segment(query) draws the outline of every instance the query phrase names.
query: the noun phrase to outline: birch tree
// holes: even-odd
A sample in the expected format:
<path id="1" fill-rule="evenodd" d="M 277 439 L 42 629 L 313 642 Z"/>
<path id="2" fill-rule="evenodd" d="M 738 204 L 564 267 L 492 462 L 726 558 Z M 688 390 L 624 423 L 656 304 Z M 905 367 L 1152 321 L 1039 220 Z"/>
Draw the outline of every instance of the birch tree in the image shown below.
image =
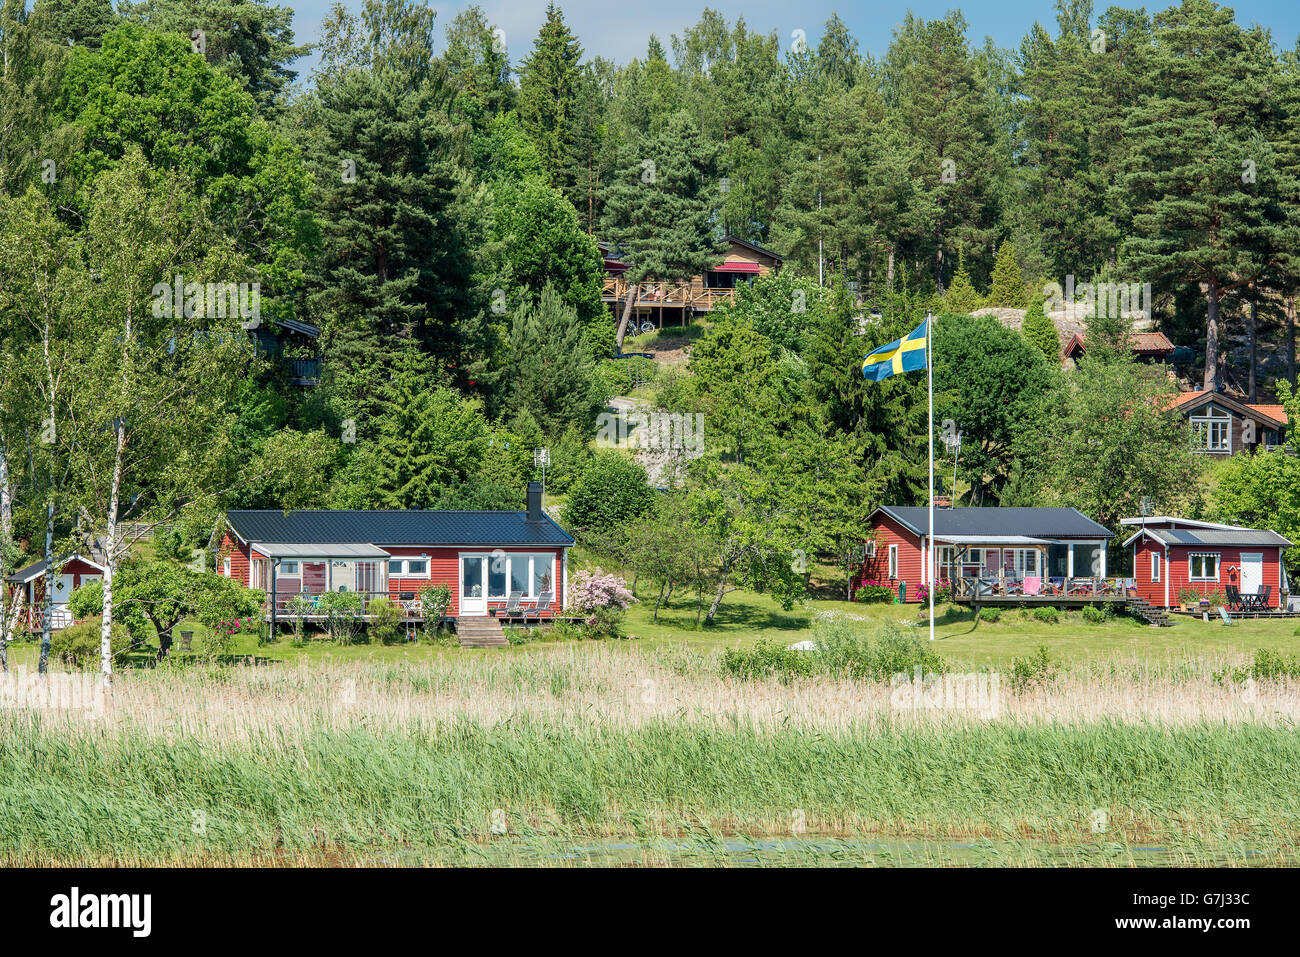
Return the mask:
<path id="1" fill-rule="evenodd" d="M 45 535 L 45 594 L 38 672 L 47 673 L 52 626 L 56 523 L 61 490 L 68 476 L 72 434 L 64 429 L 66 402 L 72 386 L 72 328 L 69 292 L 72 240 L 34 186 L 19 199 L 0 198 L 0 259 L 7 267 L 0 275 L 0 314 L 7 316 L 7 329 L 14 337 L 7 350 L 15 376 L 6 375 L 5 405 L 0 407 L 11 435 L 20 422 L 29 461 L 44 479 Z"/>
<path id="2" fill-rule="evenodd" d="M 78 320 L 77 357 L 83 381 L 72 400 L 70 415 L 84 439 L 73 461 L 73 493 L 84 536 L 102 532 L 103 602 L 101 617 L 101 677 L 108 686 L 112 673 L 111 633 L 114 616 L 113 584 L 119 564 L 135 542 L 157 524 L 172 519 L 217 484 L 225 432 L 219 428 L 232 387 L 242 375 L 250 350 L 240 322 L 256 322 L 253 292 L 242 263 L 228 242 L 214 236 L 208 225 L 203 202 L 184 177 L 152 170 L 137 151 L 95 181 L 81 249 L 77 283 Z"/>

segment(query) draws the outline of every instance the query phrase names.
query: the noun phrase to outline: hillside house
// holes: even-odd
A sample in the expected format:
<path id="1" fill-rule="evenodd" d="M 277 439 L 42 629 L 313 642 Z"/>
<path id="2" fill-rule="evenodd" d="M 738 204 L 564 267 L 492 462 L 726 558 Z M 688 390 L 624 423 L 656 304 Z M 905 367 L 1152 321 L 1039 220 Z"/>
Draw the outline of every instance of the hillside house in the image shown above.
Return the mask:
<path id="1" fill-rule="evenodd" d="M 725 250 L 722 262 L 712 270 L 683 282 L 646 281 L 639 284 L 633 309 L 633 320 L 638 327 L 648 322 L 661 329 L 665 320 L 685 325 L 697 314 L 710 312 L 718 303 L 731 300 L 738 285 L 779 269 L 783 261 L 781 256 L 756 244 L 731 236 L 724 238 Z M 609 306 L 616 320 L 621 319 L 629 293 L 629 285 L 623 277 L 627 267 L 608 243 L 597 244 L 604 260 L 605 275 L 602 298 Z"/>
<path id="2" fill-rule="evenodd" d="M 1284 408 L 1279 404 L 1247 403 L 1222 391 L 1194 390 L 1173 397 L 1168 408 L 1187 419 L 1193 429 L 1193 450 L 1197 453 L 1224 457 L 1245 452 L 1282 448 L 1288 423 Z"/>

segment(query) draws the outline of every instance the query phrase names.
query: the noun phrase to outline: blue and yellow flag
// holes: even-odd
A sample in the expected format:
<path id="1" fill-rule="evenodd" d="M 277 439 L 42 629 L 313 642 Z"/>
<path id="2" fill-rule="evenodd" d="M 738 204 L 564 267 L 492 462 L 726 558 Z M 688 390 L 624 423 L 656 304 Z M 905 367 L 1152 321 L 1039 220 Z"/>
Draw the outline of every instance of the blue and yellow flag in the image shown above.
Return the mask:
<path id="1" fill-rule="evenodd" d="M 894 375 L 925 368 L 927 363 L 926 342 L 928 319 L 903 338 L 876 349 L 865 357 L 862 368 L 864 378 L 879 381 Z"/>

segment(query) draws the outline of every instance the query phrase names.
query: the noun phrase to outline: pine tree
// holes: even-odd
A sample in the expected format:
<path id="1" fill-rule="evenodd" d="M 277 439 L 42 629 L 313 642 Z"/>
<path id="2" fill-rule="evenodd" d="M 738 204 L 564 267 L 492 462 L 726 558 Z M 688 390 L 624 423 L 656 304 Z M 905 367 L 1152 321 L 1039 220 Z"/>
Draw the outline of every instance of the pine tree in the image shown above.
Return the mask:
<path id="1" fill-rule="evenodd" d="M 1053 321 L 1046 315 L 1042 298 L 1038 296 L 1033 296 L 1021 327 L 1022 333 L 1044 356 L 1048 361 L 1055 364 L 1060 361 L 1060 345 L 1057 330 Z"/>
<path id="2" fill-rule="evenodd" d="M 1257 130 L 1258 117 L 1268 112 L 1269 76 L 1274 63 L 1266 31 L 1242 29 L 1233 21 L 1233 11 L 1206 0 L 1186 0 L 1181 6 L 1158 14 L 1152 63 L 1156 87 L 1127 117 L 1126 129 L 1129 151 L 1123 183 L 1134 214 L 1134 230 L 1123 243 L 1123 258 L 1136 281 L 1158 282 L 1166 288 L 1184 284 L 1204 287 L 1207 307 L 1204 388 L 1216 388 L 1220 381 L 1221 302 L 1224 294 L 1249 285 L 1267 269 L 1269 248 L 1277 248 L 1277 220 L 1269 214 L 1280 198 L 1272 147 Z"/>
<path id="3" fill-rule="evenodd" d="M 1015 247 L 1008 241 L 1004 241 L 1000 247 L 995 262 L 990 291 L 986 301 L 987 305 L 1022 308 L 1029 304 L 1024 281 L 1018 264 Z"/>
<path id="4" fill-rule="evenodd" d="M 684 111 L 673 116 L 665 128 L 649 139 L 628 145 L 621 153 L 617 174 L 607 191 L 602 232 L 628 267 L 624 275 L 628 285 L 628 296 L 617 331 L 617 347 L 621 350 L 639 284 L 649 279 L 666 283 L 679 282 L 707 271 L 717 263 L 722 250 L 716 231 L 717 199 L 717 147 L 702 136 L 698 127 Z"/>

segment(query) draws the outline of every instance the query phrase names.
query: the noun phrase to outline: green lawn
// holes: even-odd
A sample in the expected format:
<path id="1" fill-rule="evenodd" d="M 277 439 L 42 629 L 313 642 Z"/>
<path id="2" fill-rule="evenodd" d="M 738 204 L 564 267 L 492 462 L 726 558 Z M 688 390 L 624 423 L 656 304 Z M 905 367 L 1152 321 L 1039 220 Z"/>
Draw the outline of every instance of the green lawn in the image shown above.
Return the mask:
<path id="1" fill-rule="evenodd" d="M 1157 660 L 1227 654 L 1251 654 L 1259 648 L 1296 652 L 1300 641 L 1295 635 L 1300 619 L 1242 620 L 1233 626 L 1176 616 L 1173 627 L 1155 628 L 1123 616 L 1099 625 L 1083 622 L 1077 612 L 1066 614 L 1058 624 L 1041 623 L 1020 612 L 1004 612 L 998 623 L 976 622 L 968 609 L 941 605 L 936 630 L 937 651 L 951 662 L 969 666 L 1008 665 L 1013 657 L 1033 652 L 1039 644 L 1048 646 L 1054 659 L 1063 663 L 1123 656 Z M 831 600 L 812 600 L 787 611 L 765 596 L 739 590 L 726 596 L 712 626 L 697 626 L 694 600 L 675 600 L 653 619 L 653 591 L 642 587 L 639 602 L 630 608 L 624 626 L 628 647 L 683 646 L 705 653 L 767 640 L 788 644 L 812 637 L 816 618 L 835 615 L 861 622 L 864 629 L 889 620 L 928 632 L 921 605 L 863 605 Z M 430 661 L 450 656 L 543 653 L 556 643 L 539 641 L 505 650 L 480 650 L 421 643 L 390 645 L 360 643 L 341 647 L 320 636 L 296 648 L 285 635 L 271 645 L 260 645 L 252 634 L 238 637 L 234 654 L 286 662 L 397 661 Z M 11 662 L 34 668 L 38 643 L 24 640 L 11 646 Z M 202 625 L 190 624 L 197 634 L 203 634 Z"/>

